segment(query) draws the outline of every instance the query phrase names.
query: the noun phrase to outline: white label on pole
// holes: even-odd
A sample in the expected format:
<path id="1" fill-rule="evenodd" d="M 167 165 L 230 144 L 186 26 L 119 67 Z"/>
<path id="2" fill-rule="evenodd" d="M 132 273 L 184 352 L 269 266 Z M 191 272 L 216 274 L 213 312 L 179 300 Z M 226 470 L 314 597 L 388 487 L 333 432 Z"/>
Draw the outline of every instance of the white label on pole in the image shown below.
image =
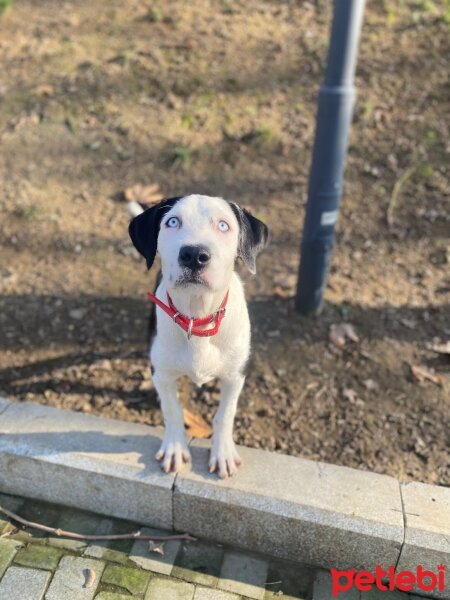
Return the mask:
<path id="1" fill-rule="evenodd" d="M 325 226 L 333 225 L 336 224 L 338 211 L 336 210 L 334 211 L 323 212 L 321 216 L 321 220 L 320 225 Z"/>

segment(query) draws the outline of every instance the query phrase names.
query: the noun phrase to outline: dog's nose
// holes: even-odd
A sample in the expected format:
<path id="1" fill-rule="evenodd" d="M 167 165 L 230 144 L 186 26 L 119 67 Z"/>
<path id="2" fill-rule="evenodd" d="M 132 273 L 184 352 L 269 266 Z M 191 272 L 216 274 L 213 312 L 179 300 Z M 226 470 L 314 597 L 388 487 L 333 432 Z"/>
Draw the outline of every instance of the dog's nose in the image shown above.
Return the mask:
<path id="1" fill-rule="evenodd" d="M 182 246 L 179 252 L 179 262 L 180 266 L 189 268 L 193 270 L 200 269 L 208 265 L 211 259 L 211 255 L 209 249 L 204 246 Z"/>

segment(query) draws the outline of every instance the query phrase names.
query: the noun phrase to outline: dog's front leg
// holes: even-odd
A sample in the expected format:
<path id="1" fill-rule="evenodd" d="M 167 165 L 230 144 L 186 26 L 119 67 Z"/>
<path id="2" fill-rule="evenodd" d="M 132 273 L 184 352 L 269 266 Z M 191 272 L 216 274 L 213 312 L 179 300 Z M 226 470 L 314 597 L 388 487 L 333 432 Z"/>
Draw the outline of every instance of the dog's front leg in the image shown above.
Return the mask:
<path id="1" fill-rule="evenodd" d="M 183 411 L 178 401 L 177 395 L 177 382 L 176 377 L 168 373 L 162 372 L 158 369 L 153 378 L 154 384 L 160 399 L 164 420 L 165 428 L 163 440 L 161 447 L 155 456 L 157 460 L 162 460 L 162 467 L 166 473 L 171 471 L 176 472 L 180 471 L 184 463 L 190 460 L 190 454 L 188 449 L 184 426 Z"/>
<path id="2" fill-rule="evenodd" d="M 217 471 L 220 478 L 225 478 L 234 474 L 242 463 L 241 459 L 238 453 L 232 436 L 234 420 L 238 399 L 244 383 L 245 378 L 239 374 L 234 377 L 229 379 L 222 379 L 221 384 L 221 396 L 219 408 L 214 419 L 214 428 L 209 466 L 210 472 Z"/>

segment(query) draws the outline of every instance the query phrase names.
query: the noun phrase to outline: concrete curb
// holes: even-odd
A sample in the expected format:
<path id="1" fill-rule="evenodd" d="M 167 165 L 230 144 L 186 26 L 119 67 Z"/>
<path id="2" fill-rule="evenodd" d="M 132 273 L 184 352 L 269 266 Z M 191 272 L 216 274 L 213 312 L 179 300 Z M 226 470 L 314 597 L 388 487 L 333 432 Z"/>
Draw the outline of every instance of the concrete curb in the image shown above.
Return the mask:
<path id="1" fill-rule="evenodd" d="M 207 473 L 208 443 L 194 442 L 191 446 L 193 459 L 191 468 L 176 476 L 163 474 L 153 457 L 159 446 L 162 430 L 28 403 L 10 403 L 0 398 L 0 491 L 45 500 L 139 522 L 154 527 L 181 530 L 222 543 L 325 568 L 351 568 L 373 570 L 377 565 L 415 571 L 419 563 L 435 573 L 439 564 L 450 565 L 450 489 L 417 483 L 402 485 L 392 477 L 246 448 L 239 448 L 245 464 L 236 477 L 222 481 Z M 448 583 L 447 589 L 434 597 L 450 598 Z"/>

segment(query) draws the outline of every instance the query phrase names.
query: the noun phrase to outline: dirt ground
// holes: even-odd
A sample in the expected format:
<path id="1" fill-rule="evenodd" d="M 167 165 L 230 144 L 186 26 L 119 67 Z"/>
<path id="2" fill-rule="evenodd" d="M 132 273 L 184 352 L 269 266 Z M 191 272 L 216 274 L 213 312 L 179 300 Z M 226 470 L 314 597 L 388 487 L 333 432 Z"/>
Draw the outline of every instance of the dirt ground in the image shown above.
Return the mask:
<path id="1" fill-rule="evenodd" d="M 119 192 L 136 183 L 158 183 L 164 195 L 208 193 L 240 201 L 266 222 L 272 231 L 272 246 L 260 258 L 256 278 L 244 273 L 253 327 L 253 349 L 248 379 L 240 400 L 235 436 L 238 443 L 431 483 L 450 484 L 449 430 L 450 398 L 449 357 L 431 350 L 429 345 L 450 340 L 449 94 L 448 71 L 450 13 L 448 2 L 375 0 L 367 8 L 357 75 L 358 97 L 336 243 L 323 313 L 317 318 L 303 318 L 294 311 L 293 300 L 315 119 L 317 89 L 323 74 L 331 3 L 323 1 L 216 0 L 184 2 L 17 0 L 0 17 L 0 185 L 0 392 L 13 400 L 34 402 L 150 424 L 162 423 L 146 357 L 147 289 L 151 289 L 157 268 L 148 273 L 127 239 L 128 216 Z M 195 391 L 185 382 L 181 387 L 184 403 L 210 420 L 219 398 L 216 383 Z M 330 326 L 350 322 L 359 338 L 340 349 L 329 342 Z M 431 368 L 439 379 L 419 382 L 412 375 L 411 366 Z"/>

